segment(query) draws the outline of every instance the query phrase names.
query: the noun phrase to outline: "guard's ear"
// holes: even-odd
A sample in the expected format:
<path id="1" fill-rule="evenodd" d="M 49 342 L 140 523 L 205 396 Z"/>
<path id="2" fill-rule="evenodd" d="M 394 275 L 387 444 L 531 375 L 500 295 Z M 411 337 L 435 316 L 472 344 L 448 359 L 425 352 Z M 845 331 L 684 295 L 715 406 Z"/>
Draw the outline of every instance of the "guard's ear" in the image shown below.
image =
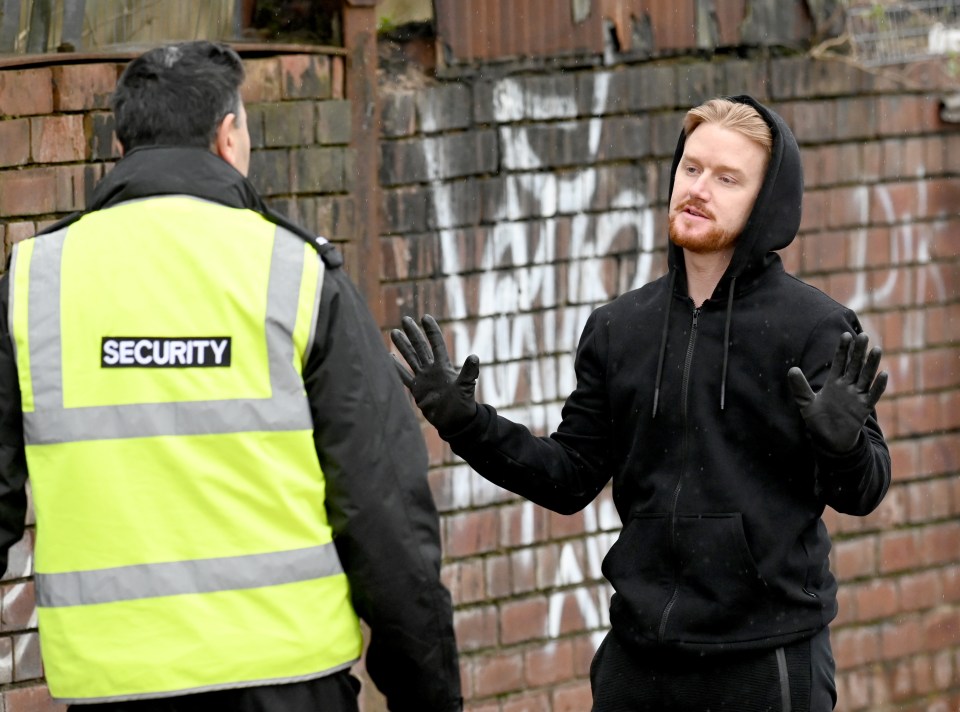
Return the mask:
<path id="1" fill-rule="evenodd" d="M 232 165 L 237 169 L 238 147 L 238 119 L 237 114 L 231 112 L 224 116 L 217 128 L 213 148 L 215 153 Z"/>

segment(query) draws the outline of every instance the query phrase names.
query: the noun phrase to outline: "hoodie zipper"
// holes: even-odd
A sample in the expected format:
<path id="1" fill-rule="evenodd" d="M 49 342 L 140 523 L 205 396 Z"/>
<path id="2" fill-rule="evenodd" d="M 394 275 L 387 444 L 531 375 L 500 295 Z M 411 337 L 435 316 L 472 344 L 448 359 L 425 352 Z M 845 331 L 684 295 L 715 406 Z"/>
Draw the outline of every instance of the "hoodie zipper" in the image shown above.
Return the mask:
<path id="1" fill-rule="evenodd" d="M 676 517 L 678 504 L 682 486 L 682 477 L 686 468 L 687 452 L 687 402 L 690 374 L 697 333 L 700 307 L 693 309 L 691 331 L 686 352 L 682 377 L 681 400 L 684 439 L 682 453 L 682 463 L 673 495 L 670 517 L 670 536 L 671 550 L 674 562 L 675 584 L 671 597 L 663 611 L 658 633 L 658 641 L 662 643 L 665 638 L 666 628 L 670 614 L 678 599 L 680 588 L 680 576 L 676 536 Z"/>

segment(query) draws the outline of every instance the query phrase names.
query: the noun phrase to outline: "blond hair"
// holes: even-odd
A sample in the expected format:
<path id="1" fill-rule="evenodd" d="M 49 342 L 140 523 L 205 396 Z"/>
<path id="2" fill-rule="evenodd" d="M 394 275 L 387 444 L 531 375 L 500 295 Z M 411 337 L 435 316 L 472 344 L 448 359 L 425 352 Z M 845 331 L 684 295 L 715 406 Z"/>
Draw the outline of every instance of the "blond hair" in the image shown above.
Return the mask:
<path id="1" fill-rule="evenodd" d="M 705 123 L 711 123 L 740 133 L 765 148 L 768 154 L 772 151 L 773 139 L 771 129 L 756 109 L 748 104 L 740 103 L 722 98 L 714 98 L 688 111 L 684 119 L 683 128 L 686 136 L 690 135 L 698 125 Z"/>

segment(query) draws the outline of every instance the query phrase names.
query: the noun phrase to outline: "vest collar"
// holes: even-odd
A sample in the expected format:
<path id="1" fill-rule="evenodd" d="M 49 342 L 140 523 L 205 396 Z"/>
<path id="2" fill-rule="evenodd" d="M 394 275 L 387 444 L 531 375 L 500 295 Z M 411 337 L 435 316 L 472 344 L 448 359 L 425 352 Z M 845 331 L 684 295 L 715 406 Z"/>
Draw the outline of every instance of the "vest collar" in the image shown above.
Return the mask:
<path id="1" fill-rule="evenodd" d="M 127 153 L 96 186 L 86 212 L 108 208 L 121 202 L 161 195 L 189 195 L 236 208 L 247 208 L 266 214 L 266 206 L 250 182 L 227 162 L 207 149 L 196 147 L 155 146 L 138 148 Z"/>

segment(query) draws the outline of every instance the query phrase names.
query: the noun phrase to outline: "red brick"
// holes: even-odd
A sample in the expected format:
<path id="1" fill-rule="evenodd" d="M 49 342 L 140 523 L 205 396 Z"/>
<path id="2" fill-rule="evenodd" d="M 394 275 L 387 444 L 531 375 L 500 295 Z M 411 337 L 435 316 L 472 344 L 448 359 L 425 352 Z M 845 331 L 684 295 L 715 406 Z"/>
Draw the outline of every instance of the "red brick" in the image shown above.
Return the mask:
<path id="1" fill-rule="evenodd" d="M 827 287 L 825 291 L 836 300 L 844 304 L 849 303 L 855 299 L 863 290 L 863 286 L 858 275 L 847 272 L 830 274 L 827 278 Z"/>
<path id="2" fill-rule="evenodd" d="M 834 548 L 833 557 L 835 574 L 841 579 L 848 580 L 868 576 L 876 573 L 877 566 L 876 557 L 876 540 L 871 537 L 838 542 Z"/>
<path id="3" fill-rule="evenodd" d="M 36 222 L 29 221 L 24 221 L 20 222 L 11 222 L 6 225 L 6 242 L 11 245 L 28 238 L 32 237 L 41 229 Z M 0 183 L 2 183 L 2 176 L 0 176 Z"/>
<path id="4" fill-rule="evenodd" d="M 899 591 L 899 602 L 901 611 L 917 611 L 922 609 L 931 608 L 938 604 L 942 598 L 942 593 L 940 583 L 941 577 L 937 571 L 925 571 L 902 576 L 897 583 Z"/>
<path id="5" fill-rule="evenodd" d="M 877 131 L 882 136 L 903 137 L 901 136 L 927 133 L 938 126 L 939 122 L 936 117 L 936 102 L 927 96 L 908 95 L 906 96 L 884 96 L 877 99 L 876 117 L 877 121 Z"/>
<path id="6" fill-rule="evenodd" d="M 531 650 L 525 653 L 525 679 L 528 686 L 537 687 L 566 682 L 574 678 L 574 663 L 573 646 L 569 639 L 548 643 L 542 647 Z"/>
<path id="7" fill-rule="evenodd" d="M 52 167 L 40 167 L 0 173 L 0 214 L 7 216 L 18 216 L 35 215 L 53 212 L 55 208 L 56 196 L 56 174 Z"/>
<path id="8" fill-rule="evenodd" d="M 550 538 L 554 540 L 572 537 L 585 533 L 584 510 L 568 515 L 547 511 L 548 523 L 548 529 Z M 960 411 L 960 405 L 958 405 L 958 411 Z"/>
<path id="9" fill-rule="evenodd" d="M 510 557 L 503 555 L 493 555 L 485 558 L 483 564 L 485 572 L 486 587 L 488 597 L 492 599 L 507 598 L 512 591 L 511 574 L 511 564 Z"/>
<path id="10" fill-rule="evenodd" d="M 549 696 L 546 692 L 537 692 L 533 693 L 525 693 L 519 696 L 509 698 L 503 701 L 501 708 L 502 712 L 551 712 Z"/>
<path id="11" fill-rule="evenodd" d="M 95 173 L 95 166 L 80 164 L 60 165 L 54 167 L 57 185 L 54 210 L 60 213 L 67 213 L 83 209 L 86 205 L 86 196 L 89 188 L 96 182 Z"/>
<path id="12" fill-rule="evenodd" d="M 13 648 L 15 652 L 13 662 L 14 671 L 13 676 L 14 682 L 24 682 L 40 679 L 43 675 L 43 670 L 40 651 L 39 636 L 37 632 L 33 632 L 13 636 Z"/>
<path id="13" fill-rule="evenodd" d="M 895 622 L 883 625 L 880 630 L 880 641 L 882 658 L 886 660 L 893 660 L 917 653 L 923 649 L 924 645 L 923 630 L 919 619 L 914 616 L 904 616 Z"/>
<path id="14" fill-rule="evenodd" d="M 499 518 L 496 510 L 488 509 L 453 515 L 446 518 L 446 554 L 452 558 L 469 556 L 494 550 L 499 544 L 498 536 Z"/>
<path id="15" fill-rule="evenodd" d="M 35 595 L 34 584 L 32 580 L 6 585 L 0 589 L 0 604 L 2 608 L 0 612 L 0 631 L 7 633 L 13 631 L 22 631 L 29 628 L 35 628 L 37 624 L 34 618 L 35 608 Z"/>
<path id="16" fill-rule="evenodd" d="M 942 594 L 944 603 L 953 603 L 960 602 L 960 568 L 956 565 L 951 565 L 940 568 L 940 578 Z"/>
<path id="17" fill-rule="evenodd" d="M 943 420 L 943 426 L 945 430 L 955 430 L 960 428 L 960 390 L 942 394 L 939 397 L 942 406 Z"/>
<path id="18" fill-rule="evenodd" d="M 925 616 L 923 620 L 924 639 L 928 650 L 940 650 L 955 646 L 960 642 L 960 611 L 952 608 L 948 609 L 944 608 L 933 612 Z"/>
<path id="19" fill-rule="evenodd" d="M 929 398 L 926 394 L 913 396 L 904 396 L 896 400 L 896 413 L 899 435 L 917 435 L 935 432 L 942 428 L 942 420 L 938 400 Z"/>
<path id="20" fill-rule="evenodd" d="M 893 486 L 882 501 L 875 511 L 863 520 L 868 529 L 887 530 L 907 522 L 907 497 L 903 487 Z"/>
<path id="21" fill-rule="evenodd" d="M 926 527 L 922 533 L 922 557 L 917 563 L 935 564 L 952 563 L 960 561 L 960 523 L 953 522 Z"/>
<path id="22" fill-rule="evenodd" d="M 331 98 L 336 99 L 345 99 L 347 96 L 346 83 L 345 58 L 340 56 L 333 56 L 330 58 L 331 84 Z"/>
<path id="23" fill-rule="evenodd" d="M 837 591 L 838 614 L 832 625 L 836 627 L 845 626 L 856 622 L 856 608 L 854 592 L 841 580 L 838 592 Z"/>
<path id="24" fill-rule="evenodd" d="M 880 548 L 881 563 L 880 572 L 885 573 L 913 568 L 919 559 L 921 548 L 915 534 L 909 530 L 904 532 L 894 532 L 881 535 Z"/>
<path id="25" fill-rule="evenodd" d="M 474 603 L 481 601 L 487 597 L 483 579 L 483 561 L 464 561 L 448 564 L 443 567 L 442 573 L 444 585 L 448 588 L 455 604 L 468 603 Z"/>
<path id="26" fill-rule="evenodd" d="M 30 119 L 13 119 L 0 122 L 0 167 L 23 165 L 29 162 L 30 152 Z"/>
<path id="27" fill-rule="evenodd" d="M 833 631 L 831 635 L 831 643 L 837 663 L 838 670 L 846 670 L 876 661 L 880 656 L 879 634 L 874 628 L 852 628 Z"/>
<path id="28" fill-rule="evenodd" d="M 524 501 L 518 504 L 506 506 L 500 509 L 501 521 L 501 529 L 500 538 L 504 545 L 510 547 L 530 545 L 544 541 L 547 536 L 547 510 L 528 501 Z"/>
<path id="29" fill-rule="evenodd" d="M 497 612 L 495 606 L 483 606 L 481 607 L 455 611 L 454 622 L 458 647 L 462 651 L 472 651 L 480 649 L 494 647 L 497 643 Z"/>
<path id="30" fill-rule="evenodd" d="M 54 702 L 45 686 L 32 686 L 3 691 L 4 712 L 66 712 L 67 707 Z"/>
<path id="31" fill-rule="evenodd" d="M 77 114 L 40 117 L 31 119 L 31 153 L 34 163 L 53 163 L 81 161 L 88 155 L 82 115 Z"/>
<path id="32" fill-rule="evenodd" d="M 47 67 L 21 70 L 0 70 L 0 116 L 23 116 L 48 114 L 53 112 L 53 98 L 51 70 Z"/>
<path id="33" fill-rule="evenodd" d="M 282 98 L 287 99 L 301 99 L 308 98 L 325 99 L 331 97 L 331 74 L 329 58 L 318 55 L 284 55 L 279 58 L 280 64 Z"/>
<path id="34" fill-rule="evenodd" d="M 950 304 L 952 305 L 930 307 L 925 310 L 924 333 L 925 343 L 929 345 L 942 345 L 954 340 L 956 329 L 956 324 L 960 323 L 960 304 Z"/>
<path id="35" fill-rule="evenodd" d="M 553 693 L 553 712 L 581 712 L 591 709 L 592 703 L 592 695 L 589 681 L 581 681 L 565 686 L 556 688 Z"/>
<path id="36" fill-rule="evenodd" d="M 260 59 L 248 59 L 244 61 L 244 66 L 246 77 L 241 90 L 242 101 L 246 104 L 280 101 L 282 97 L 281 80 L 281 68 L 279 59 L 275 57 Z"/>
<path id="37" fill-rule="evenodd" d="M 52 79 L 54 111 L 63 112 L 110 108 L 110 98 L 115 87 L 121 65 L 112 63 L 100 64 L 66 64 L 52 67 Z"/>
<path id="38" fill-rule="evenodd" d="M 932 348 L 919 355 L 920 363 L 920 380 L 919 387 L 926 391 L 933 391 L 957 386 L 960 382 L 960 348 Z"/>
<path id="39" fill-rule="evenodd" d="M 927 695 L 931 693 L 934 687 L 933 676 L 933 668 L 929 656 L 924 655 L 914 658 L 911 662 L 911 666 L 912 678 L 915 692 L 919 695 Z"/>
<path id="40" fill-rule="evenodd" d="M 547 637 L 547 621 L 548 603 L 546 598 L 538 597 L 505 603 L 501 606 L 500 621 L 500 639 L 506 645 L 532 640 L 541 639 Z"/>
<path id="41" fill-rule="evenodd" d="M 509 556 L 511 592 L 515 594 L 525 593 L 535 590 L 537 586 L 536 550 L 527 548 L 512 552 Z"/>
<path id="42" fill-rule="evenodd" d="M 473 704 L 466 702 L 464 708 L 464 712 L 501 712 L 500 704 L 495 702 L 493 703 L 485 702 L 477 704 Z"/>
<path id="43" fill-rule="evenodd" d="M 898 592 L 896 586 L 892 581 L 880 579 L 858 586 L 855 593 L 859 620 L 864 621 L 886 618 L 896 613 L 899 607 Z"/>
<path id="44" fill-rule="evenodd" d="M 913 695 L 914 691 L 913 679 L 911 667 L 907 661 L 901 661 L 894 665 L 890 674 L 890 692 L 889 699 L 895 702 L 901 702 L 907 700 Z"/>
<path id="45" fill-rule="evenodd" d="M 523 690 L 523 664 L 521 655 L 517 653 L 503 653 L 477 658 L 474 662 L 474 691 L 477 697 L 483 697 Z"/>

